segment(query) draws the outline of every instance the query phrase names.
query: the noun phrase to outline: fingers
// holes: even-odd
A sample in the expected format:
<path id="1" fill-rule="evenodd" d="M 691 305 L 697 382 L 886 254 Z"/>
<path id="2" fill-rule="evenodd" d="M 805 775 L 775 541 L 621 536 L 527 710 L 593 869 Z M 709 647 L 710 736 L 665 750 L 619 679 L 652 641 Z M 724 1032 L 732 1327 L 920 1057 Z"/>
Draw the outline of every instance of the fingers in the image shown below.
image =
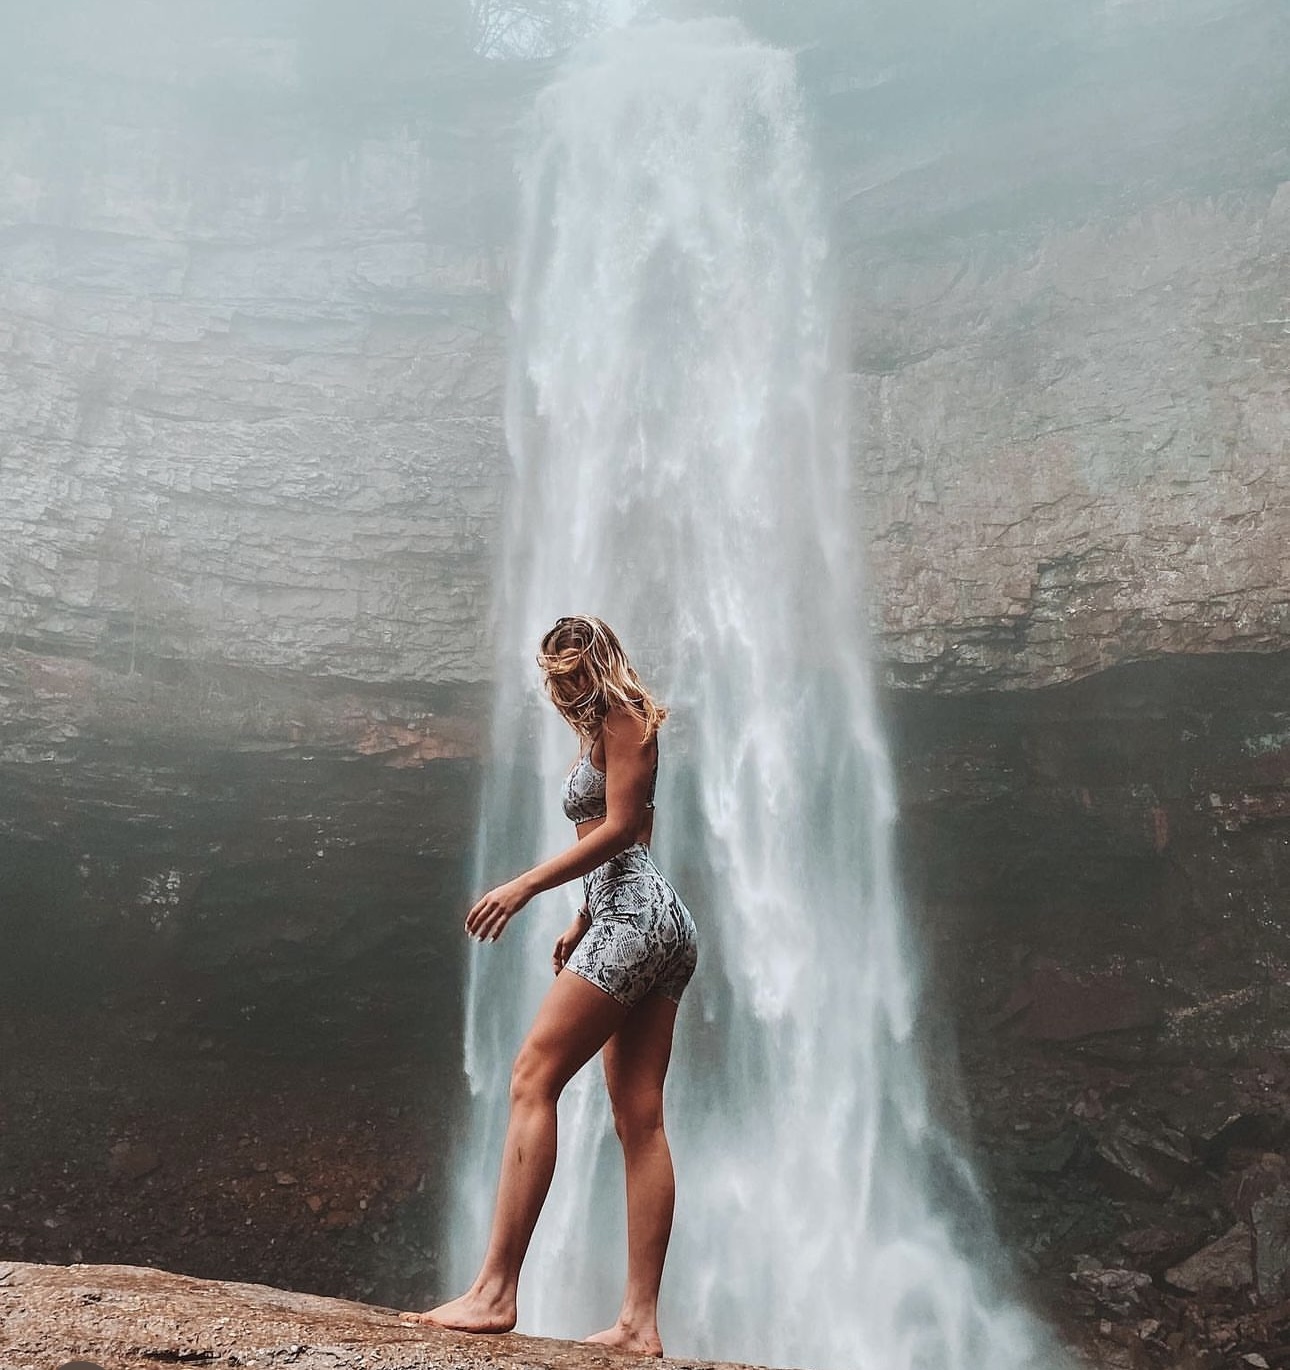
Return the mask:
<path id="1" fill-rule="evenodd" d="M 465 920 L 465 929 L 470 936 L 481 941 L 496 941 L 512 918 L 524 907 L 530 896 L 522 887 L 521 882 L 514 880 L 488 891 L 472 906 Z"/>
<path id="2" fill-rule="evenodd" d="M 480 942 L 495 942 L 500 936 L 506 925 L 507 919 L 499 913 L 492 913 L 481 920 L 471 934 Z"/>
<path id="3" fill-rule="evenodd" d="M 464 928 L 472 938 L 481 941 L 496 941 L 509 921 L 511 914 L 501 903 L 490 896 L 486 896 L 470 909 Z"/>

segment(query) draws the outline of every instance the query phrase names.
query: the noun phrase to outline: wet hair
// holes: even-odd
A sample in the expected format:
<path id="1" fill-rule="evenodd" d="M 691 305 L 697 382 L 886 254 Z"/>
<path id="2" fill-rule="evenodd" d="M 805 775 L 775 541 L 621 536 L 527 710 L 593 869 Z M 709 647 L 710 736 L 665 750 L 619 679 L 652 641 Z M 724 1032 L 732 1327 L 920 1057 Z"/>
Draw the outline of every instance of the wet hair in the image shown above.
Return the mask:
<path id="1" fill-rule="evenodd" d="M 575 731 L 590 740 L 599 733 L 608 714 L 614 707 L 621 707 L 644 724 L 646 742 L 653 737 L 667 716 L 667 710 L 654 701 L 631 665 L 617 635 L 603 621 L 590 615 L 562 616 L 543 637 L 537 661 L 543 673 L 545 688 L 555 707 Z"/>

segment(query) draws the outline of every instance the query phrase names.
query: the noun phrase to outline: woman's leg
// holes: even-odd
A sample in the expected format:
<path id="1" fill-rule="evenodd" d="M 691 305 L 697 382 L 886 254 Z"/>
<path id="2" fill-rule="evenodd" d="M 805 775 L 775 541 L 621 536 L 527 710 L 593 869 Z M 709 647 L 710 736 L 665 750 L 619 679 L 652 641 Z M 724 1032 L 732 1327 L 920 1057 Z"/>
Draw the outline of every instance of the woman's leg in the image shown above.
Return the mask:
<path id="1" fill-rule="evenodd" d="M 516 1320 L 516 1293 L 521 1266 L 551 1181 L 556 1159 L 556 1102 L 566 1083 L 604 1044 L 622 1023 L 628 1011 L 608 994 L 569 971 L 562 971 L 551 988 L 517 1057 L 512 1073 L 510 1119 L 506 1136 L 491 1237 L 481 1270 L 467 1293 L 422 1315 L 405 1315 L 405 1321 L 421 1321 L 456 1330 L 484 1332 L 510 1331 Z"/>
<path id="2" fill-rule="evenodd" d="M 654 992 L 635 1006 L 604 1048 L 603 1062 L 618 1135 L 623 1147 L 627 1188 L 628 1264 L 626 1288 L 618 1319 L 612 1327 L 586 1340 L 640 1354 L 662 1356 L 662 1346 L 657 1325 L 657 1302 L 673 1217 L 674 1175 L 663 1119 L 663 1085 L 670 1058 L 677 1004 Z"/>

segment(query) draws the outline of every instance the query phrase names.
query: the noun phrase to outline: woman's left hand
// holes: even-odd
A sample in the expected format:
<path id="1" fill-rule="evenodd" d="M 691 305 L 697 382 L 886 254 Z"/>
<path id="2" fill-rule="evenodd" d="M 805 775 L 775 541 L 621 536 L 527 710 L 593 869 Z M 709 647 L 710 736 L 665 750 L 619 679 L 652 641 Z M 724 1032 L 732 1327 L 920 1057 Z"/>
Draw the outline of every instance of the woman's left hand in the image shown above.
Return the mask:
<path id="1" fill-rule="evenodd" d="M 496 941 L 512 918 L 521 910 L 531 897 L 521 880 L 517 878 L 493 889 L 483 896 L 469 911 L 465 924 L 466 931 L 472 937 L 481 941 Z"/>

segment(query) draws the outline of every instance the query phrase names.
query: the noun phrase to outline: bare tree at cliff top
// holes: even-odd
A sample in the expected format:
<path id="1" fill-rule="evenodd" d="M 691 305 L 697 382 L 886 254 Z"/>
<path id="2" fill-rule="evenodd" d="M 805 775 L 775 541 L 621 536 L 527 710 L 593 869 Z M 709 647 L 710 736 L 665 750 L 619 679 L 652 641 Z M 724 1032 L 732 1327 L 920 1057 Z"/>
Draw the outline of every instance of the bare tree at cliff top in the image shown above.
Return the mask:
<path id="1" fill-rule="evenodd" d="M 530 58 L 547 56 L 566 49 L 604 24 L 606 17 L 605 0 L 471 0 L 473 47 L 483 56 L 495 58 Z"/>

